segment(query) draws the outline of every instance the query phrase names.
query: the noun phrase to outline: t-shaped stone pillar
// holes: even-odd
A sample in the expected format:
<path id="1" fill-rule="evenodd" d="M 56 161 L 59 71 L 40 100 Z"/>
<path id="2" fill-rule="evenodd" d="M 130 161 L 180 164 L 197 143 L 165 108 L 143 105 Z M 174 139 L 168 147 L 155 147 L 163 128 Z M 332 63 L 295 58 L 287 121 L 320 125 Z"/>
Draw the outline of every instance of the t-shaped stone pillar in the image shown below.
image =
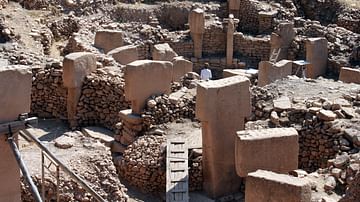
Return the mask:
<path id="1" fill-rule="evenodd" d="M 96 58 L 94 54 L 85 52 L 76 52 L 65 56 L 63 63 L 63 77 L 62 75 L 64 85 L 67 89 L 67 108 L 68 120 L 71 127 L 75 127 L 77 125 L 76 118 L 76 110 L 77 106 L 81 93 L 81 89 L 83 81 L 85 77 L 96 69 Z"/>
<path id="2" fill-rule="evenodd" d="M 228 0 L 228 4 L 229 14 L 233 14 L 237 19 L 239 15 L 240 5 L 240 1 L 242 0 Z"/>
<path id="3" fill-rule="evenodd" d="M 231 13 L 229 16 L 229 18 L 223 20 L 227 23 L 227 35 L 226 58 L 226 62 L 227 66 L 231 66 L 233 61 L 233 46 L 234 32 L 239 21 L 238 19 L 234 19 L 234 17 Z"/>
<path id="4" fill-rule="evenodd" d="M 196 115 L 201 122 L 202 126 L 203 162 L 204 189 L 210 197 L 215 198 L 230 194 L 239 191 L 241 180 L 237 175 L 235 165 L 235 149 L 236 131 L 244 129 L 244 119 L 251 114 L 250 88 L 250 82 L 246 77 L 240 76 L 234 76 L 228 78 L 217 80 L 213 80 L 199 83 L 197 88 Z"/>
<path id="5" fill-rule="evenodd" d="M 325 74 L 327 69 L 328 54 L 327 39 L 323 37 L 319 38 L 308 38 L 306 41 L 306 61 L 310 63 L 311 64 L 306 65 L 306 77 L 315 79 L 317 77 Z"/>
<path id="6" fill-rule="evenodd" d="M 30 112 L 32 77 L 31 68 L 26 66 L 0 66 L 0 104 L 1 108 L 0 113 L 0 123 L 4 123 L 16 120 L 18 119 L 19 114 Z M 0 165 L 0 182 L 2 182 L 0 186 L 0 201 L 15 201 L 13 202 L 21 201 L 20 178 L 20 171 L 15 158 L 8 143 L 7 143 L 5 134 L 0 134 L 0 158 L 2 162 Z M 14 136 L 16 139 L 17 135 Z"/>
<path id="7" fill-rule="evenodd" d="M 138 60 L 128 64 L 125 69 L 125 95 L 127 100 L 131 101 L 132 113 L 136 114 L 140 114 L 145 106 L 147 100 L 150 96 L 159 94 L 170 93 L 171 82 L 172 80 L 173 66 L 171 62 L 163 61 L 142 60 Z"/>
<path id="8" fill-rule="evenodd" d="M 197 8 L 197 9 L 192 10 L 189 15 L 189 20 L 190 32 L 194 45 L 194 57 L 199 58 L 203 57 L 202 56 L 202 51 L 203 35 L 205 31 L 205 18 L 204 11 L 201 9 Z"/>
<path id="9" fill-rule="evenodd" d="M 277 54 L 276 61 L 272 61 L 275 62 L 279 61 L 283 59 L 287 59 L 288 51 L 289 48 L 296 34 L 294 29 L 294 25 L 291 23 L 280 23 L 276 29 L 271 35 L 270 44 L 271 42 L 271 50 L 270 54 Z"/>

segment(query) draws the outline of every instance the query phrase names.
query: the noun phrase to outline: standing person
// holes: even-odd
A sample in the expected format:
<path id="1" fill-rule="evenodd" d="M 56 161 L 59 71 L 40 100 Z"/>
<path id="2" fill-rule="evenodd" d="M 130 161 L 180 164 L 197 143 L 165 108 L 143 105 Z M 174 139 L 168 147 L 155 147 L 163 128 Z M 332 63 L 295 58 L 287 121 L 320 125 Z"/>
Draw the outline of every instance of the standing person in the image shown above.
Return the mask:
<path id="1" fill-rule="evenodd" d="M 210 69 L 209 68 L 209 64 L 207 63 L 205 63 L 205 67 L 201 70 L 201 77 L 200 75 L 201 80 L 206 80 L 206 81 L 211 79 L 212 78 L 212 74 Z"/>

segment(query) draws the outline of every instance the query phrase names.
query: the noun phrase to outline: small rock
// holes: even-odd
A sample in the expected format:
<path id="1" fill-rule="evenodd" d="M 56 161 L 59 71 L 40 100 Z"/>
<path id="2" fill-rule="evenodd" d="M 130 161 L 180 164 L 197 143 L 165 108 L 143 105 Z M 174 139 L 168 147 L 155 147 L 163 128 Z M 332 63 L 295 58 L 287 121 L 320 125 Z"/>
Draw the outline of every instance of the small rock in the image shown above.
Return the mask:
<path id="1" fill-rule="evenodd" d="M 60 137 L 59 137 L 54 140 L 56 148 L 57 147 L 63 149 L 67 149 L 73 147 L 74 143 L 75 143 L 75 139 L 71 137 L 66 136 L 62 136 Z"/>
<path id="2" fill-rule="evenodd" d="M 320 118 L 319 119 L 326 121 L 332 121 L 336 119 L 336 114 L 333 112 L 329 110 L 320 110 L 318 114 L 316 115 Z"/>
<path id="3" fill-rule="evenodd" d="M 336 157 L 334 162 L 334 166 L 337 168 L 341 168 L 344 167 L 349 160 L 350 159 L 348 155 L 344 154 L 345 155 L 341 155 Z"/>
<path id="4" fill-rule="evenodd" d="M 332 176 L 328 176 L 325 180 L 325 182 L 324 187 L 325 191 L 331 191 L 335 189 L 336 185 L 336 181 L 335 177 Z"/>
<path id="5" fill-rule="evenodd" d="M 147 102 L 147 106 L 150 108 L 154 108 L 157 104 L 155 100 L 151 99 Z"/>

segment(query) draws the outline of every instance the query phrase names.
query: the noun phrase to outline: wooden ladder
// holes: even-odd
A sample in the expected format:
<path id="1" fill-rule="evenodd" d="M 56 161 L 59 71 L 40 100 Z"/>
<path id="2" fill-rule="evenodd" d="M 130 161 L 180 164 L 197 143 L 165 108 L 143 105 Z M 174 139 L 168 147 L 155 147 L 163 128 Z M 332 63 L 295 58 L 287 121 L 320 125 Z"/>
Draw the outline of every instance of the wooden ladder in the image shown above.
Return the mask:
<path id="1" fill-rule="evenodd" d="M 273 63 L 276 63 L 280 54 L 281 50 L 281 48 L 277 48 L 273 49 L 272 53 L 271 53 L 269 61 Z"/>
<path id="2" fill-rule="evenodd" d="M 167 161 L 166 192 L 166 202 L 189 202 L 188 179 L 188 147 L 185 140 L 178 138 L 175 139 L 169 139 L 167 142 Z"/>

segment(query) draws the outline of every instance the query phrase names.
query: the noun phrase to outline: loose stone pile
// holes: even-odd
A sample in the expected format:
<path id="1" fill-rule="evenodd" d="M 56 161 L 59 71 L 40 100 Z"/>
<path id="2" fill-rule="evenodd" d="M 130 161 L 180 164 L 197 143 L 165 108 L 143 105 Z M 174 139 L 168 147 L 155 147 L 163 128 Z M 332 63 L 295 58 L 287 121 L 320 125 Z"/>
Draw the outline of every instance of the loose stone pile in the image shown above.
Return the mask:
<path id="1" fill-rule="evenodd" d="M 170 97 L 166 95 L 152 97 L 148 100 L 147 105 L 142 115 L 144 127 L 149 129 L 152 125 L 156 125 L 164 123 L 172 122 L 179 119 L 183 118 L 194 119 L 195 117 L 195 103 L 196 97 L 190 94 L 186 94 L 189 95 L 179 98 L 173 98 L 170 94 Z"/>

